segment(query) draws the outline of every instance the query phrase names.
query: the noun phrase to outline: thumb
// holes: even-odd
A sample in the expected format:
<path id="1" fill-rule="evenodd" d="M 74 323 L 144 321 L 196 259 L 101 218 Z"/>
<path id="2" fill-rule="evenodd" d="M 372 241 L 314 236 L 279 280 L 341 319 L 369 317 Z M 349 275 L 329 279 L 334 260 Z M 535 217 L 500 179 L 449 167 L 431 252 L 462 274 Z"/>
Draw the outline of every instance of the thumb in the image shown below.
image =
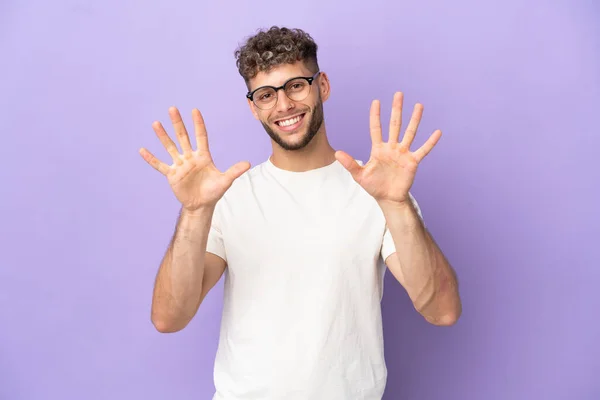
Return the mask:
<path id="1" fill-rule="evenodd" d="M 335 158 L 350 172 L 352 176 L 356 179 L 359 173 L 361 172 L 362 168 L 355 159 L 345 152 L 343 151 L 337 151 L 335 154 Z"/>
<path id="2" fill-rule="evenodd" d="M 233 182 L 234 180 L 238 178 L 244 173 L 249 170 L 251 166 L 249 162 L 245 161 L 241 162 L 239 162 L 230 167 L 226 172 L 225 170 L 225 175 Z"/>

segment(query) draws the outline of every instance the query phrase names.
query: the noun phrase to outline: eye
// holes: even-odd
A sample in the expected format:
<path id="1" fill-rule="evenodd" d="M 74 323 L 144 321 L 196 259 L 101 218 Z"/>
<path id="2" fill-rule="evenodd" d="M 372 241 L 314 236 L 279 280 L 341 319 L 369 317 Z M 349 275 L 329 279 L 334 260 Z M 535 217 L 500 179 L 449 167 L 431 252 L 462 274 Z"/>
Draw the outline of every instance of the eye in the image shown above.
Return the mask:
<path id="1" fill-rule="evenodd" d="M 306 84 L 307 83 L 301 80 L 297 80 L 297 81 L 290 82 L 286 90 L 293 92 L 296 92 L 301 91 L 305 88 Z"/>
<path id="2" fill-rule="evenodd" d="M 261 90 L 257 92 L 256 92 L 254 96 L 254 100 L 260 102 L 267 102 L 271 101 L 274 97 L 274 92 L 271 90 Z"/>

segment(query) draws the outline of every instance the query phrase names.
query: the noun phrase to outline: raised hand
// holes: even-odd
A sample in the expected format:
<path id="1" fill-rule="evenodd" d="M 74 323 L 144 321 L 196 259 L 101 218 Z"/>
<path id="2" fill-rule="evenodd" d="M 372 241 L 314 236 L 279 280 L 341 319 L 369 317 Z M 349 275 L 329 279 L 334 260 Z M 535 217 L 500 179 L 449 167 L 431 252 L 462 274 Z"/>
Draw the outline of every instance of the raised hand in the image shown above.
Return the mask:
<path id="1" fill-rule="evenodd" d="M 383 142 L 380 115 L 380 104 L 377 99 L 372 102 L 370 113 L 370 130 L 372 145 L 370 159 L 364 166 L 360 166 L 351 156 L 342 151 L 336 152 L 336 158 L 352 175 L 356 182 L 360 184 L 363 188 L 379 202 L 403 203 L 409 199 L 409 191 L 414 181 L 418 165 L 437 143 L 441 136 L 441 130 L 436 130 L 420 148 L 411 153 L 410 149 L 423 113 L 423 108 L 422 104 L 416 104 L 411 118 L 402 140 L 398 142 L 402 121 L 402 112 L 403 94 L 399 92 L 394 95 L 389 130 L 389 137 L 387 142 Z"/>
<path id="2" fill-rule="evenodd" d="M 196 109 L 192 111 L 197 149 L 193 151 L 188 134 L 179 112 L 175 107 L 170 107 L 169 113 L 181 151 L 180 153 L 177 147 L 168 135 L 160 122 L 154 122 L 152 126 L 159 139 L 171 156 L 173 162 L 170 166 L 159 160 L 145 148 L 140 148 L 140 153 L 144 160 L 166 177 L 176 197 L 187 211 L 194 211 L 200 208 L 214 206 L 236 179 L 250 168 L 250 164 L 246 162 L 240 162 L 234 165 L 224 172 L 219 171 L 214 164 L 209 149 L 206 129 L 204 121 L 200 111 Z"/>

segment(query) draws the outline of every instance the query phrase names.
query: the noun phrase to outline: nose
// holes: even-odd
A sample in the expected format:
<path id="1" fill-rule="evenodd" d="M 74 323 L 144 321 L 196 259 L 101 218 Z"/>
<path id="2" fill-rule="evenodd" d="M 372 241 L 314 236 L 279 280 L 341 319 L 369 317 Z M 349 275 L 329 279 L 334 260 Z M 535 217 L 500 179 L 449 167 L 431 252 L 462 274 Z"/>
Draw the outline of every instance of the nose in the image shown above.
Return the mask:
<path id="1" fill-rule="evenodd" d="M 294 104 L 288 97 L 284 89 L 280 89 L 278 92 L 277 97 L 277 103 L 276 107 L 278 112 L 284 112 L 294 108 Z"/>

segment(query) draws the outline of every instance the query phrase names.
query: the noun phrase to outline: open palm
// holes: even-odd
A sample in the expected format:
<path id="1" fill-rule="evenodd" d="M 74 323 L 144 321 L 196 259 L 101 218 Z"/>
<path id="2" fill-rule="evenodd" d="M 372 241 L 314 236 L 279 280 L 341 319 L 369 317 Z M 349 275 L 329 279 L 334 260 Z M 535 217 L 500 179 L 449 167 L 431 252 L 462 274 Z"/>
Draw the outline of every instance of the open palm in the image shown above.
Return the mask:
<path id="1" fill-rule="evenodd" d="M 413 141 L 423 113 L 423 108 L 422 104 L 416 104 L 411 118 L 402 140 L 398 142 L 402 121 L 402 112 L 403 94 L 399 92 L 394 95 L 391 115 L 388 142 L 383 142 L 380 114 L 380 103 L 376 100 L 372 103 L 370 113 L 370 131 L 372 143 L 372 147 L 369 161 L 363 166 L 359 165 L 351 156 L 342 151 L 336 152 L 336 158 L 352 175 L 356 182 L 360 184 L 366 191 L 378 201 L 403 203 L 409 199 L 409 191 L 413 183 L 419 163 L 433 148 L 441 138 L 441 130 L 436 130 L 422 146 L 414 152 L 409 151 Z"/>
<path id="2" fill-rule="evenodd" d="M 197 149 L 193 151 L 188 134 L 179 112 L 175 107 L 170 107 L 169 113 L 178 141 L 181 147 L 181 153 L 168 135 L 160 122 L 153 122 L 153 128 L 159 139 L 172 158 L 172 164 L 168 165 L 160 161 L 145 148 L 140 149 L 141 156 L 153 167 L 167 177 L 169 183 L 176 197 L 185 209 L 192 211 L 205 206 L 214 206 L 236 179 L 250 168 L 250 164 L 246 162 L 240 162 L 229 168 L 226 172 L 222 172 L 217 169 L 210 154 L 205 124 L 200 111 L 196 109 L 192 110 L 197 145 Z"/>

